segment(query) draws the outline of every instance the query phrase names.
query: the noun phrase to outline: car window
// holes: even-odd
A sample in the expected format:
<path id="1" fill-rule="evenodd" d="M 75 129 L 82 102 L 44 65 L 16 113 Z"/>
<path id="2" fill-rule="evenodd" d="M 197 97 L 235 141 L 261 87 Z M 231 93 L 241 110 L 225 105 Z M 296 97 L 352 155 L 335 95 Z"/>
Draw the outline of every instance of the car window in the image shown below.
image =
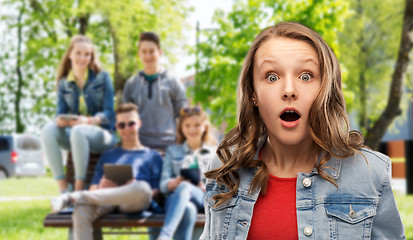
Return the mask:
<path id="1" fill-rule="evenodd" d="M 3 138 L 0 138 L 0 151 L 8 151 L 10 148 L 8 140 Z"/>
<path id="2" fill-rule="evenodd" d="M 32 137 L 25 136 L 23 137 L 18 137 L 17 140 L 17 148 L 23 150 L 39 150 L 41 147 L 39 139 Z"/>

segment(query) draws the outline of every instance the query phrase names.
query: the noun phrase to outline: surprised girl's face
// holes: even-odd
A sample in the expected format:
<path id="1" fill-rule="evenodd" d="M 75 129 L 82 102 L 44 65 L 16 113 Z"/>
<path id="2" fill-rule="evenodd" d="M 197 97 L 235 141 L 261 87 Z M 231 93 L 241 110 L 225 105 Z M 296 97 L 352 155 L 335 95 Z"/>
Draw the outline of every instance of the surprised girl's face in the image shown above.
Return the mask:
<path id="1" fill-rule="evenodd" d="M 253 83 L 254 87 L 254 94 L 253 101 L 255 101 L 262 119 L 267 129 L 267 133 L 272 140 L 281 145 L 294 145 L 302 143 L 304 141 L 312 141 L 309 131 L 309 115 L 311 107 L 321 87 L 321 80 L 320 65 L 316 50 L 308 42 L 287 38 L 278 37 L 266 40 L 258 49 L 254 57 Z"/>

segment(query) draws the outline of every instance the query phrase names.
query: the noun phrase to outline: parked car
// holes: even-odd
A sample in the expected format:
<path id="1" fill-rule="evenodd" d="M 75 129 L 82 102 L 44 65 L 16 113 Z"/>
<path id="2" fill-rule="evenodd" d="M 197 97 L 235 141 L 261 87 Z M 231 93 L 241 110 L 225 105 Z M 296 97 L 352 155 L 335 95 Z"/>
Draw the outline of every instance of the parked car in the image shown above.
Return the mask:
<path id="1" fill-rule="evenodd" d="M 42 151 L 40 139 L 36 136 L 25 134 L 15 134 L 10 136 L 0 136 L 0 179 L 13 176 L 39 176 L 45 174 L 45 168 Z"/>
<path id="2" fill-rule="evenodd" d="M 0 180 L 5 178 L 10 177 L 15 175 L 15 167 L 17 160 L 17 154 L 13 149 L 13 143 L 12 136 L 0 136 Z"/>

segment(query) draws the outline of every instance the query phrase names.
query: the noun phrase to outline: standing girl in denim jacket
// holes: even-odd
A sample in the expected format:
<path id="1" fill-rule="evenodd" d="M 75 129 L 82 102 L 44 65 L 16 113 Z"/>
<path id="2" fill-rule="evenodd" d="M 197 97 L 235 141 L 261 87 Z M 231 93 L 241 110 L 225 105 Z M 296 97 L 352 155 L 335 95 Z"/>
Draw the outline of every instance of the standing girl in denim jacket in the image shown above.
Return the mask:
<path id="1" fill-rule="evenodd" d="M 205 192 L 205 179 L 203 175 L 212 159 L 215 155 L 215 148 L 211 146 L 215 144 L 215 140 L 210 133 L 210 126 L 207 114 L 200 107 L 182 108 L 177 127 L 177 144 L 167 148 L 163 162 L 160 189 L 163 194 L 168 195 L 166 202 L 166 213 L 164 225 L 158 238 L 159 240 L 170 239 L 174 236 L 176 240 L 187 240 L 192 239 L 192 235 L 195 223 L 197 213 L 203 210 L 203 203 Z"/>
<path id="2" fill-rule="evenodd" d="M 42 141 L 45 151 L 46 158 L 49 162 L 53 175 L 57 182 L 60 191 L 64 192 L 68 190 L 68 186 L 64 174 L 62 154 L 60 148 L 72 151 L 75 173 L 75 190 L 82 190 L 83 188 L 89 157 L 89 152 L 94 152 L 99 153 L 112 147 L 116 141 L 114 124 L 115 122 L 115 116 L 113 106 L 114 92 L 109 74 L 101 69 L 96 58 L 94 47 L 90 39 L 85 36 L 77 35 L 72 38 L 69 46 L 61 62 L 57 76 L 57 103 L 56 120 L 46 125 L 42 131 Z"/>
<path id="3" fill-rule="evenodd" d="M 205 174 L 208 179 L 206 189 L 205 206 L 206 222 L 201 239 L 405 239 L 405 233 L 392 191 L 390 181 L 390 161 L 387 156 L 363 147 L 363 137 L 358 131 L 350 131 L 341 86 L 341 76 L 338 62 L 333 52 L 316 32 L 298 23 L 284 22 L 264 30 L 258 35 L 248 53 L 240 76 L 239 97 L 239 125 L 228 132 L 218 148 L 218 157 L 210 164 L 210 171 Z"/>

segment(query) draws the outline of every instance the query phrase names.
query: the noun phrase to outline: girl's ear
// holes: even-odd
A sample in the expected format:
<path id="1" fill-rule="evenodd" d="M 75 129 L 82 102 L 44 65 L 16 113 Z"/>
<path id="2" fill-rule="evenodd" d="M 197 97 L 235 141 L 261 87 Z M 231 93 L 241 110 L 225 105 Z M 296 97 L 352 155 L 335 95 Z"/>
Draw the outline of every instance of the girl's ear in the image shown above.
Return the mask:
<path id="1" fill-rule="evenodd" d="M 258 101 L 256 95 L 255 91 L 254 93 L 253 91 L 253 95 L 251 99 L 251 100 L 254 106 L 258 106 Z"/>

